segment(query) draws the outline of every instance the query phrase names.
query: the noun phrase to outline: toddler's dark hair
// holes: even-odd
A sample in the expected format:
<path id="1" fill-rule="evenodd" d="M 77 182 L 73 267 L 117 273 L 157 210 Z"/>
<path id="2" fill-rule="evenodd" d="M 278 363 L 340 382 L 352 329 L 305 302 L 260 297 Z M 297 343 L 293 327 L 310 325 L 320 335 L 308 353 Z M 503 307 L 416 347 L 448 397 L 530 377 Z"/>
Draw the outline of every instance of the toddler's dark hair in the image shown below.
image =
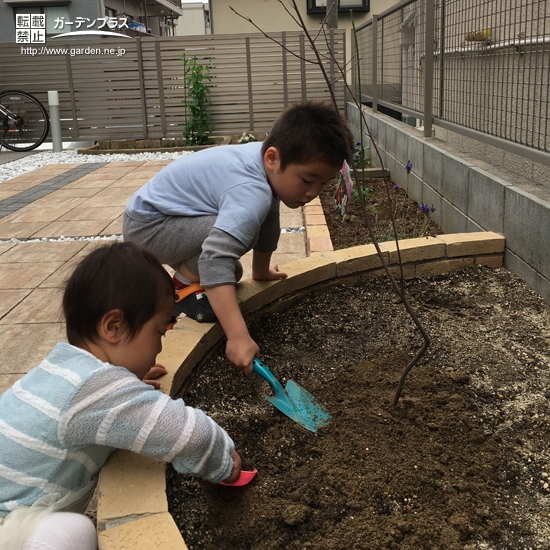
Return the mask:
<path id="1" fill-rule="evenodd" d="M 62 302 L 63 310 L 66 321 L 66 332 L 69 343 L 77 346 L 89 342 L 97 342 L 99 323 L 105 314 L 114 309 L 122 310 L 129 339 L 134 337 L 149 319 L 153 317 L 167 298 L 174 298 L 174 285 L 172 279 L 155 256 L 143 247 L 130 242 L 116 242 L 112 244 L 97 248 L 82 260 L 67 281 Z"/>
<path id="2" fill-rule="evenodd" d="M 347 123 L 331 104 L 312 101 L 294 105 L 287 109 L 277 118 L 263 144 L 262 149 L 262 156 L 269 147 L 275 147 L 279 153 L 281 169 L 285 169 L 288 164 L 293 163 L 303 164 L 312 161 L 321 161 L 331 166 L 341 166 L 344 160 L 351 162 L 348 151 L 353 150 L 353 137 Z"/>

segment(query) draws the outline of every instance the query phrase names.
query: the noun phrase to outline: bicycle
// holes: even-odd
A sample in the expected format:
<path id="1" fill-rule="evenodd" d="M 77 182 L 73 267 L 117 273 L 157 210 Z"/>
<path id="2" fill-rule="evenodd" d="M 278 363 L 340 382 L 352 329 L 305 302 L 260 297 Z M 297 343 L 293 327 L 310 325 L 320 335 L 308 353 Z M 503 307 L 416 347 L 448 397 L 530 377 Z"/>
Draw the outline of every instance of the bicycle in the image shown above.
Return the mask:
<path id="1" fill-rule="evenodd" d="M 16 152 L 24 152 L 33 150 L 44 142 L 49 132 L 49 119 L 47 111 L 40 101 L 29 93 L 18 91 L 5 91 L 0 94 L 0 146 Z"/>

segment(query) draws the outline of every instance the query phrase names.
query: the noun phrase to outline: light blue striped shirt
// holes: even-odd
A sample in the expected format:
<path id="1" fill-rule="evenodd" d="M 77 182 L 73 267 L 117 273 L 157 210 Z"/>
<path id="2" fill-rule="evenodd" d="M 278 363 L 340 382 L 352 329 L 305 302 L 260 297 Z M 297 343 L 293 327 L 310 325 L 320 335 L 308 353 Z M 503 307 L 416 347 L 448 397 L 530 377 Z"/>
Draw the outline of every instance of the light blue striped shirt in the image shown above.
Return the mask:
<path id="1" fill-rule="evenodd" d="M 192 474 L 216 483 L 228 477 L 232 467 L 233 442 L 225 431 L 200 410 L 185 406 L 183 400 L 174 400 L 141 381 L 125 368 L 102 362 L 88 352 L 65 343 L 58 343 L 48 357 L 0 396 L 0 517 L 4 517 L 16 507 L 32 505 L 41 495 L 57 493 L 60 498 L 87 485 L 97 474 L 111 453 L 118 447 L 171 463 L 178 472 Z"/>

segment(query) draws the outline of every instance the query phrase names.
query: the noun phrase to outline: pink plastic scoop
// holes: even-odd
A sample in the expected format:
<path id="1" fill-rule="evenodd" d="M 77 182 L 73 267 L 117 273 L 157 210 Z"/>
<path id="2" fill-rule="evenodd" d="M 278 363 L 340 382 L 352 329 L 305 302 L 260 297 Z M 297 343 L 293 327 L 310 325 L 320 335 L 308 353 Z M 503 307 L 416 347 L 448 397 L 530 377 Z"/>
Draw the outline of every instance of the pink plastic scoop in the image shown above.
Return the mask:
<path id="1" fill-rule="evenodd" d="M 235 487 L 247 485 L 257 474 L 257 468 L 252 471 L 247 471 L 241 470 L 240 476 L 236 482 L 230 483 L 220 482 L 219 484 L 224 486 Z"/>

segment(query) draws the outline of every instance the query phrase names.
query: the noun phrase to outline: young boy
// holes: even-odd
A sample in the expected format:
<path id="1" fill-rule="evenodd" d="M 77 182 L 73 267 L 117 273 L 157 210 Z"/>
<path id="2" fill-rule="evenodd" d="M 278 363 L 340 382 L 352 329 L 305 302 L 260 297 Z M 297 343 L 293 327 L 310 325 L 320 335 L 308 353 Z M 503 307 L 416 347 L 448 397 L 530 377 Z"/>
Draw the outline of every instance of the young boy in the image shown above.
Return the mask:
<path id="1" fill-rule="evenodd" d="M 240 475 L 241 461 L 228 434 L 200 410 L 187 407 L 181 399 L 174 400 L 143 382 L 153 374 L 164 374 L 166 369 L 154 363 L 174 305 L 174 286 L 170 276 L 150 252 L 132 243 L 115 243 L 95 250 L 82 261 L 69 279 L 62 299 L 69 343 L 58 343 L 48 357 L 0 396 L 0 548 L 35 550 L 96 550 L 97 542 L 94 525 L 82 514 L 93 493 L 99 471 L 115 448 L 125 449 L 171 463 L 178 471 L 195 475 L 216 483 L 223 480 L 232 484 Z"/>
<path id="2" fill-rule="evenodd" d="M 237 302 L 235 287 L 242 275 L 241 257 L 253 248 L 252 278 L 256 280 L 282 280 L 288 276 L 269 263 L 280 236 L 279 201 L 293 209 L 302 207 L 320 194 L 323 185 L 338 174 L 344 160 L 348 158 L 352 137 L 348 127 L 331 105 L 315 102 L 292 106 L 279 116 L 264 142 L 210 148 L 181 158 L 168 165 L 130 198 L 123 219 L 123 233 L 125 240 L 137 242 L 151 250 L 161 261 L 175 269 L 176 301 L 173 320 L 182 312 L 200 322 L 219 321 L 227 336 L 226 355 L 239 371 L 252 374 L 252 361 L 259 352 L 257 344 L 251 339 Z"/>

